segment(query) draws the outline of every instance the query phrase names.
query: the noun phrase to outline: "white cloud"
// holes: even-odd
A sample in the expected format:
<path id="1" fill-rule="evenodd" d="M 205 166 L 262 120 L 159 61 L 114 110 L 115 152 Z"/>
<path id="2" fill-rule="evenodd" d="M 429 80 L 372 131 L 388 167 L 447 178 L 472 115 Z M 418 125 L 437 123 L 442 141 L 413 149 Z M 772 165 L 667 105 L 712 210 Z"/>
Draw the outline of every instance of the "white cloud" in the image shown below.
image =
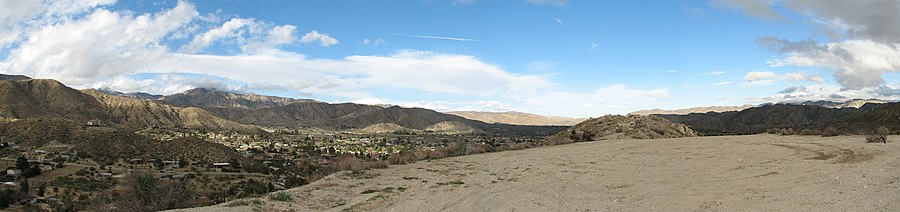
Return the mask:
<path id="1" fill-rule="evenodd" d="M 713 83 L 712 85 L 718 86 L 727 85 L 733 84 L 733 82 L 729 81 L 725 81 L 721 82 Z"/>
<path id="2" fill-rule="evenodd" d="M 771 8 L 770 3 L 771 5 L 772 0 L 712 0 L 711 3 L 713 6 L 721 8 L 731 8 L 743 10 L 746 14 L 754 17 L 761 18 L 773 19 L 782 17 L 781 15 Z"/>
<path id="3" fill-rule="evenodd" d="M 159 41 L 174 31 L 189 22 L 198 15 L 193 5 L 180 1 L 174 8 L 157 13 L 134 16 L 128 12 L 115 12 L 102 9 L 97 9 L 80 19 L 68 20 L 58 24 L 43 26 L 28 33 L 25 40 L 16 48 L 11 50 L 5 61 L 0 65 L 0 69 L 8 73 L 21 74 L 42 78 L 54 78 L 71 85 L 82 85 L 121 74 L 135 72 L 138 68 L 152 63 L 165 57 L 168 49 Z"/>
<path id="4" fill-rule="evenodd" d="M 792 72 L 779 75 L 773 72 L 769 71 L 752 71 L 754 72 L 749 72 L 745 75 L 744 79 L 748 84 L 755 85 L 761 85 L 770 84 L 776 81 L 799 82 L 806 81 L 819 83 L 823 83 L 824 79 L 818 76 L 809 76 L 804 72 Z"/>
<path id="5" fill-rule="evenodd" d="M 23 40 L 23 33 L 34 30 L 34 28 L 57 23 L 65 21 L 73 16 L 99 6 L 112 4 L 116 0 L 82 0 L 74 1 L 70 0 L 50 1 L 13 0 L 7 1 L 0 1 L 0 18 L 0 48 L 5 47 Z"/>
<path id="6" fill-rule="evenodd" d="M 234 18 L 222 24 L 222 26 L 207 31 L 194 37 L 194 38 L 189 44 L 184 47 L 182 51 L 188 53 L 195 53 L 205 48 L 214 42 L 227 38 L 242 39 L 242 34 L 246 33 L 245 28 L 252 25 L 255 27 L 256 24 L 254 20 L 250 19 Z"/>
<path id="7" fill-rule="evenodd" d="M 877 99 L 889 101 L 896 101 L 900 100 L 900 85 L 894 84 L 851 90 L 847 90 L 835 85 L 821 85 L 799 86 L 792 86 L 780 91 L 776 94 L 760 98 L 752 98 L 746 101 L 756 103 L 775 102 L 799 102 L 824 100 L 841 102 L 853 99 Z"/>
<path id="8" fill-rule="evenodd" d="M 765 38 L 760 41 L 763 45 L 769 46 L 779 52 L 784 52 L 787 56 L 769 61 L 770 66 L 784 66 L 820 67 L 832 70 L 837 82 L 847 89 L 859 89 L 869 87 L 876 87 L 885 83 L 881 75 L 888 72 L 895 72 L 900 71 L 900 46 L 884 44 L 871 41 L 850 40 L 841 42 L 822 44 L 817 44 L 811 41 L 801 42 L 793 42 L 772 38 Z"/>
<path id="9" fill-rule="evenodd" d="M 725 71 L 713 71 L 711 72 L 706 72 L 702 75 L 711 76 L 720 76 L 726 73 Z"/>
<path id="10" fill-rule="evenodd" d="M 314 43 L 318 42 L 321 46 L 326 47 L 338 44 L 338 40 L 326 34 L 319 33 L 319 32 L 314 30 L 307 33 L 301 38 L 300 42 L 305 44 Z"/>
<path id="11" fill-rule="evenodd" d="M 361 43 L 364 45 L 368 45 L 376 47 L 382 46 L 387 44 L 388 43 L 384 40 L 379 38 L 380 39 L 370 40 L 369 38 L 365 38 Z"/>

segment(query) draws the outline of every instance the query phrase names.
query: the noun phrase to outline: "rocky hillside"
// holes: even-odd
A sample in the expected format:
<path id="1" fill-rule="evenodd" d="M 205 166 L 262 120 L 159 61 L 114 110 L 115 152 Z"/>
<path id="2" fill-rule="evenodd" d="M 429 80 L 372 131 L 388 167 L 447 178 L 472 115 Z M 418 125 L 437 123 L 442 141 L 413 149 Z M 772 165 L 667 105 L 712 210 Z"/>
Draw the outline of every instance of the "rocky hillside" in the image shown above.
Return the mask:
<path id="1" fill-rule="evenodd" d="M 551 137 L 548 141 L 554 143 L 563 143 L 601 140 L 635 138 L 636 139 L 676 138 L 683 137 L 691 137 L 699 135 L 694 130 L 683 124 L 673 123 L 665 119 L 654 116 L 643 116 L 631 115 L 627 116 L 615 115 L 609 115 L 601 117 L 590 119 L 576 125 Z"/>
<path id="2" fill-rule="evenodd" d="M 900 103 L 888 103 L 886 104 L 866 104 L 858 108 L 849 107 L 841 108 L 835 108 L 807 105 L 781 104 L 763 106 L 736 112 L 712 113 L 681 115 L 657 115 L 673 122 L 686 124 L 705 135 L 742 134 L 751 134 L 767 132 L 772 129 L 783 129 L 790 128 L 796 131 L 808 129 L 815 133 L 821 132 L 827 128 L 833 128 L 841 133 L 862 134 L 868 133 L 880 126 L 884 126 L 894 131 L 900 130 L 900 119 L 897 118 L 900 113 Z"/>
<path id="3" fill-rule="evenodd" d="M 259 95 L 253 94 L 241 94 L 205 88 L 195 88 L 182 93 L 166 96 L 159 99 L 171 105 L 185 107 L 216 108 L 254 109 L 268 108 L 288 105 L 295 103 L 301 103 L 318 102 L 318 101 L 306 99 L 297 99 L 281 97 Z"/>
<path id="4" fill-rule="evenodd" d="M 572 118 L 553 116 L 543 116 L 535 114 L 511 111 L 505 112 L 491 112 L 469 111 L 454 111 L 446 113 L 459 116 L 469 119 L 481 121 L 487 123 L 496 123 L 518 125 L 547 126 L 571 126 L 586 120 L 582 118 Z"/>
<path id="5" fill-rule="evenodd" d="M 104 125 L 113 125 L 136 128 L 141 128 L 151 126 L 176 127 L 183 127 L 216 130 L 234 130 L 246 132 L 263 133 L 258 128 L 222 119 L 201 109 L 180 108 L 144 100 L 108 95 L 96 90 L 79 91 L 66 86 L 56 80 L 42 79 L 28 79 L 24 80 L 0 80 L 0 117 L 8 119 L 63 119 L 83 124 L 91 120 L 98 120 Z"/>
<path id="6" fill-rule="evenodd" d="M 151 101 L 125 97 L 109 95 L 94 89 L 83 90 L 83 92 L 93 97 L 103 104 L 103 109 L 108 112 L 113 120 L 117 120 L 124 125 L 137 128 L 150 127 L 154 126 L 179 127 L 218 130 L 230 130 L 251 133 L 265 133 L 257 127 L 242 124 L 221 118 L 209 112 L 199 108 L 189 107 L 185 108 L 172 106 Z"/>

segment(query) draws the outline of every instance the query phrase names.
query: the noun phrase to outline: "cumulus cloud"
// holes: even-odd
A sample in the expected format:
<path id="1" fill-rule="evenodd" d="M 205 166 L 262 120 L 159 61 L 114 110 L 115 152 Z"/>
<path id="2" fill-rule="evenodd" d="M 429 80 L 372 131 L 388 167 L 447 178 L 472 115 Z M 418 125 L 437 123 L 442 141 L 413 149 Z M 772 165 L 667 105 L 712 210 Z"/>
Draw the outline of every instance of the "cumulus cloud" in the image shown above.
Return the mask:
<path id="1" fill-rule="evenodd" d="M 893 85 L 884 85 L 876 87 L 871 87 L 853 90 L 846 90 L 838 86 L 830 85 L 792 86 L 780 91 L 773 95 L 760 98 L 753 98 L 747 100 L 750 102 L 758 103 L 771 102 L 798 102 L 823 100 L 841 102 L 856 99 L 878 99 L 890 101 L 896 101 L 900 100 L 900 85 L 895 84 Z"/>
<path id="2" fill-rule="evenodd" d="M 326 34 L 319 33 L 319 32 L 314 30 L 307 33 L 301 38 L 300 42 L 305 44 L 314 43 L 318 42 L 321 46 L 326 47 L 338 44 L 338 40 Z"/>
<path id="3" fill-rule="evenodd" d="M 759 44 L 784 56 L 768 61 L 771 66 L 788 66 L 819 67 L 832 71 L 835 79 L 844 89 L 851 90 L 883 86 L 885 82 L 882 76 L 885 72 L 898 72 L 900 53 L 897 49 L 900 42 L 900 27 L 897 27 L 897 20 L 900 20 L 900 1 L 875 0 L 871 1 L 826 1 L 804 0 L 763 1 L 747 0 L 715 0 L 712 4 L 745 10 L 753 17 L 772 17 L 776 8 L 792 11 L 804 17 L 817 27 L 824 27 L 832 39 L 848 38 L 844 40 L 821 43 L 811 40 L 791 41 L 773 37 L 765 37 L 758 40 Z"/>
<path id="4" fill-rule="evenodd" d="M 759 42 L 786 56 L 768 61 L 771 66 L 786 66 L 819 67 L 833 71 L 836 81 L 846 89 L 857 89 L 880 86 L 885 82 L 882 77 L 883 73 L 900 71 L 900 51 L 897 45 L 880 43 L 869 40 L 851 40 L 822 44 L 818 44 L 812 41 L 792 42 L 780 39 L 770 38 L 764 38 Z"/>
<path id="5" fill-rule="evenodd" d="M 763 18 L 774 19 L 782 16 L 770 7 L 772 0 L 712 0 L 711 3 L 713 6 L 721 8 L 738 9 L 743 11 L 748 15 L 759 18 Z"/>
<path id="6" fill-rule="evenodd" d="M 182 52 L 192 54 L 200 51 L 215 43 L 228 43 L 241 46 L 242 51 L 246 53 L 257 51 L 263 49 L 273 48 L 281 45 L 290 44 L 295 41 L 296 26 L 291 25 L 271 26 L 263 22 L 252 19 L 244 18 L 232 18 L 220 26 L 194 36 L 193 40 L 188 44 L 182 47 Z"/>
<path id="7" fill-rule="evenodd" d="M 174 8 L 156 13 L 137 16 L 127 12 L 115 12 L 104 9 L 96 9 L 82 19 L 68 20 L 60 24 L 48 25 L 29 32 L 18 48 L 11 50 L 7 58 L 0 66 L 0 70 L 10 73 L 30 75 L 34 77 L 58 79 L 68 84 L 81 85 L 120 74 L 136 71 L 136 67 L 141 67 L 165 57 L 168 49 L 159 41 L 174 31 L 189 22 L 198 15 L 193 5 L 180 1 Z"/>
<path id="8" fill-rule="evenodd" d="M 780 75 L 770 71 L 752 71 L 754 72 L 749 72 L 745 75 L 744 80 L 749 84 L 768 84 L 772 83 L 776 81 L 799 82 L 806 81 L 820 83 L 824 82 L 824 79 L 818 76 L 809 76 L 804 72 L 793 72 L 787 73 Z"/>

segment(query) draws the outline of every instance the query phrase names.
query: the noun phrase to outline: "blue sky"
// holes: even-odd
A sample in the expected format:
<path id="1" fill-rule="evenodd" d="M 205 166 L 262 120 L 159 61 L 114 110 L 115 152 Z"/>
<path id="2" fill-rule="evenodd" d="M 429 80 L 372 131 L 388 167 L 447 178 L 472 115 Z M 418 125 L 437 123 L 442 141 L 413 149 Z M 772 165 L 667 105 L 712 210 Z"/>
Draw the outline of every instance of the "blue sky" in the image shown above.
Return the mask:
<path id="1" fill-rule="evenodd" d="M 238 1 L 135 1 L 89 0 L 74 2 L 54 2 L 4 1 L 0 8 L 11 13 L 0 16 L 0 73 L 24 74 L 35 77 L 56 79 L 76 88 L 106 88 L 128 92 L 176 93 L 195 87 L 211 87 L 242 92 L 317 99 L 329 102 L 350 102 L 421 107 L 439 110 L 521 111 L 546 115 L 589 117 L 655 108 L 672 109 L 700 106 L 735 105 L 814 100 L 845 100 L 853 98 L 898 99 L 896 70 L 900 65 L 896 43 L 897 15 L 879 3 L 844 2 L 829 4 L 806 0 L 616 1 L 515 0 L 317 1 L 242 0 Z"/>

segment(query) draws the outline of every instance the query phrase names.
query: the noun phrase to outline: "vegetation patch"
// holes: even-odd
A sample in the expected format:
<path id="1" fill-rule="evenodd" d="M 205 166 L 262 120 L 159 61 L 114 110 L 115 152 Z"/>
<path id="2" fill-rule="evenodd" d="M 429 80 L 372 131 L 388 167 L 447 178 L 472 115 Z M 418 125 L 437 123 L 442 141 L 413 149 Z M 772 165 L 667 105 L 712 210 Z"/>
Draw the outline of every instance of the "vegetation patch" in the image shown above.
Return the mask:
<path id="1" fill-rule="evenodd" d="M 269 195 L 269 199 L 274 201 L 285 202 L 290 202 L 294 199 L 293 198 L 290 194 L 283 192 L 279 192 L 277 193 L 276 193 Z"/>

